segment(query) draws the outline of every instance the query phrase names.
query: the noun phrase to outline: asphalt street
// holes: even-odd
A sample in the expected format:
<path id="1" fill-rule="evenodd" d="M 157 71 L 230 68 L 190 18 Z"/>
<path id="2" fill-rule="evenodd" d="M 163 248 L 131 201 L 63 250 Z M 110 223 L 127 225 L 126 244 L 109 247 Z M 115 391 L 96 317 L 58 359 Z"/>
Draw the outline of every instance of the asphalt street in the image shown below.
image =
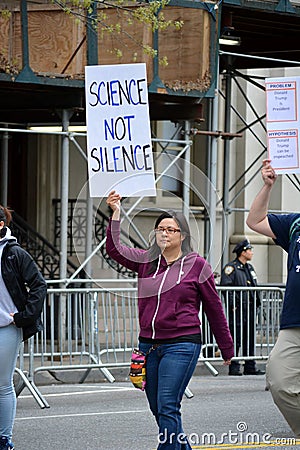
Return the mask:
<path id="1" fill-rule="evenodd" d="M 17 413 L 14 430 L 15 450 L 154 450 L 157 446 L 157 430 L 155 422 L 148 408 L 145 395 L 131 386 L 129 381 L 116 382 L 111 384 L 107 382 L 78 384 L 57 383 L 37 387 L 49 404 L 49 408 L 41 409 L 28 390 L 24 389 L 18 399 Z M 193 394 L 193 398 L 184 397 L 182 409 L 184 428 L 194 449 L 210 448 L 215 449 L 279 448 L 292 450 L 300 447 L 300 442 L 297 444 L 292 433 L 274 404 L 270 393 L 265 390 L 265 376 L 230 377 L 226 375 L 213 376 L 208 373 L 206 375 L 194 376 L 189 386 Z"/>

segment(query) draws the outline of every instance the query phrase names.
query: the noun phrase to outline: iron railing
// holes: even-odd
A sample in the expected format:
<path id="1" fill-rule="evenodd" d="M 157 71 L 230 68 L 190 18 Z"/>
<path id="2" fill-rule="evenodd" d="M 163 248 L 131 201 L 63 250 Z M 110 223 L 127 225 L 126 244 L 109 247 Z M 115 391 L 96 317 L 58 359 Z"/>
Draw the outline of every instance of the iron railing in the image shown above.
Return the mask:
<path id="1" fill-rule="evenodd" d="M 12 234 L 17 238 L 19 244 L 28 251 L 35 261 L 45 279 L 58 279 L 60 276 L 60 251 L 48 241 L 40 234 L 36 231 L 21 217 L 17 213 L 13 212 L 13 218 L 11 225 Z M 75 271 L 77 267 L 72 261 L 68 260 L 67 263 L 67 272 L 69 276 Z"/>
<path id="2" fill-rule="evenodd" d="M 68 204 L 68 222 L 67 243 L 68 255 L 72 256 L 75 254 L 79 255 L 84 253 L 85 249 L 86 232 L 87 226 L 86 222 L 87 212 L 87 204 L 85 200 L 69 199 Z M 92 244 L 94 249 L 105 238 L 107 226 L 109 221 L 109 217 L 99 209 L 93 207 L 93 229 Z M 130 278 L 136 277 L 134 273 L 110 258 L 106 251 L 105 244 L 99 250 L 107 264 L 119 273 Z M 61 199 L 53 199 L 55 221 L 54 244 L 59 245 L 60 234 Z M 137 248 L 144 248 L 141 244 L 122 230 L 121 231 L 121 240 L 125 243 Z"/>

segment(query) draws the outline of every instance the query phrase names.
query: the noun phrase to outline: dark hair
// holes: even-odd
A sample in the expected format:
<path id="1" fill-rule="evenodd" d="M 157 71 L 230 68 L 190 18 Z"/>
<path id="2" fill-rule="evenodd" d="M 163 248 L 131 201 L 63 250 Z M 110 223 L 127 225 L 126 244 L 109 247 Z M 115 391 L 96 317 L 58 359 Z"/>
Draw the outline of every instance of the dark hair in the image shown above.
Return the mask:
<path id="1" fill-rule="evenodd" d="M 166 218 L 170 218 L 174 219 L 177 223 L 181 231 L 181 233 L 184 237 L 181 248 L 183 256 L 184 256 L 192 251 L 190 229 L 187 221 L 185 217 L 182 213 L 174 211 L 166 211 L 161 214 L 157 219 L 154 226 L 154 230 L 158 227 L 161 221 Z M 157 244 L 155 238 L 154 241 L 150 246 L 149 251 L 149 258 L 150 266 L 149 273 L 155 272 L 157 265 L 157 259 L 161 252 L 160 248 Z"/>
<path id="2" fill-rule="evenodd" d="M 9 225 L 12 219 L 12 217 L 11 213 L 9 209 L 4 207 L 1 204 L 0 207 L 0 221 L 3 221 L 5 225 Z"/>

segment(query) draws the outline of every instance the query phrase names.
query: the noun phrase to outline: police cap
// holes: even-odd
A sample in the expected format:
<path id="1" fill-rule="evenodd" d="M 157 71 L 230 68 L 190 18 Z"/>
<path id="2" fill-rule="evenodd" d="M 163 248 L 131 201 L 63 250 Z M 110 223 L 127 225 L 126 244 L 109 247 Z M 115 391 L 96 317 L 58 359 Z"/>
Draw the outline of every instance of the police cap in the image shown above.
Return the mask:
<path id="1" fill-rule="evenodd" d="M 234 247 L 233 252 L 237 254 L 238 257 L 244 250 L 251 249 L 253 248 L 249 241 L 249 240 L 246 239 L 240 242 Z"/>

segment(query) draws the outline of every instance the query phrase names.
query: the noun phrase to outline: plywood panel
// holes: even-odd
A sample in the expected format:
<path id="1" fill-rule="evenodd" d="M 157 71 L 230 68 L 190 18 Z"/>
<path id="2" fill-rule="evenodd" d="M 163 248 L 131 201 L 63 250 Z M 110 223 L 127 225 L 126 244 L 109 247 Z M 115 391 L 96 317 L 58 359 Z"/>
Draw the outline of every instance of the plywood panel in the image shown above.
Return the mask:
<path id="1" fill-rule="evenodd" d="M 127 21 L 128 15 L 124 14 L 122 11 L 116 12 L 116 9 L 106 9 L 105 12 L 107 16 L 107 23 L 113 25 L 120 24 L 122 28 L 123 32 L 119 34 L 115 32 L 110 34 L 104 29 L 102 32 L 99 28 L 99 39 L 98 43 L 99 47 L 99 64 L 127 64 L 135 62 L 143 62 L 147 64 L 147 76 L 149 80 L 152 79 L 152 72 L 153 58 L 144 52 L 142 46 L 144 45 L 153 46 L 153 35 L 150 27 L 139 22 L 135 22 L 133 25 L 129 25 Z M 117 50 L 121 51 L 122 55 L 121 57 L 117 57 Z"/>
<path id="2" fill-rule="evenodd" d="M 166 7 L 163 11 L 166 20 L 180 20 L 185 23 L 180 31 L 170 27 L 166 30 L 159 32 L 159 56 L 168 58 L 168 67 L 159 66 L 159 75 L 162 81 L 176 92 L 177 89 L 206 91 L 210 86 L 210 17 L 207 11 L 200 9 L 176 7 Z M 57 7 L 48 5 L 31 6 L 28 3 L 28 18 L 30 66 L 34 72 L 55 76 L 62 74 L 78 78 L 84 78 L 84 68 L 86 64 L 86 33 L 85 24 L 77 22 Z M 153 58 L 143 51 L 142 45 L 153 46 L 153 35 L 150 27 L 137 21 L 132 25 L 127 24 L 127 17 L 125 13 L 114 8 L 103 9 L 107 16 L 98 29 L 98 48 L 99 64 L 121 64 L 137 62 L 145 62 L 147 66 L 148 82 L 153 80 Z M 22 66 L 22 50 L 20 12 L 15 7 L 9 20 L 0 19 L 0 37 L 3 50 L 0 49 L 0 53 L 6 54 L 11 64 Z M 114 25 L 121 24 L 122 33 L 115 32 L 111 33 L 103 32 L 105 25 Z M 116 56 L 119 51 L 121 57 Z"/>
<path id="3" fill-rule="evenodd" d="M 0 52 L 7 57 L 9 56 L 8 49 L 9 51 L 9 38 L 10 22 L 10 18 L 6 19 L 1 17 L 1 14 L 0 16 Z"/>
<path id="4" fill-rule="evenodd" d="M 30 63 L 32 70 L 40 72 L 52 72 L 61 74 L 78 46 L 85 35 L 85 29 L 82 24 L 76 22 L 66 14 L 59 11 L 47 11 L 42 13 L 37 11 L 29 13 L 29 21 L 28 25 L 30 40 Z M 76 55 L 73 61 L 68 68 L 67 73 L 72 74 L 83 73 L 83 68 L 86 63 L 86 51 L 84 45 Z"/>
<path id="5" fill-rule="evenodd" d="M 11 15 L 10 17 L 0 17 L 0 41 L 1 45 L 0 49 L 1 61 L 0 68 L 1 72 L 11 73 L 12 75 L 19 72 L 22 66 L 22 62 L 21 58 L 18 59 L 13 51 L 15 38 L 13 31 L 14 27 L 15 15 Z M 19 40 L 21 38 L 18 36 Z"/>
<path id="6" fill-rule="evenodd" d="M 85 35 L 85 27 L 70 17 L 61 10 L 49 7 L 46 9 L 28 9 L 29 62 L 30 66 L 34 72 L 43 73 L 62 74 L 65 67 L 68 65 L 67 73 L 71 75 L 80 74 L 84 74 L 84 67 L 86 63 L 86 48 L 85 43 L 72 60 L 72 56 Z M 5 43 L 5 51 L 11 63 L 16 63 L 21 69 L 22 63 L 22 46 L 20 14 L 18 10 L 14 10 L 9 20 L 1 19 L 0 26 L 0 32 L 1 42 Z"/>
<path id="7" fill-rule="evenodd" d="M 209 86 L 210 82 L 210 24 L 208 12 L 201 9 L 181 8 L 167 8 L 164 12 L 165 17 L 169 20 L 182 20 L 184 24 L 181 30 L 173 30 L 163 31 L 159 33 L 159 46 L 160 54 L 166 54 L 168 58 L 168 66 L 159 68 L 160 79 L 168 86 L 177 89 L 183 88 L 188 90 L 192 89 L 203 90 Z"/>

